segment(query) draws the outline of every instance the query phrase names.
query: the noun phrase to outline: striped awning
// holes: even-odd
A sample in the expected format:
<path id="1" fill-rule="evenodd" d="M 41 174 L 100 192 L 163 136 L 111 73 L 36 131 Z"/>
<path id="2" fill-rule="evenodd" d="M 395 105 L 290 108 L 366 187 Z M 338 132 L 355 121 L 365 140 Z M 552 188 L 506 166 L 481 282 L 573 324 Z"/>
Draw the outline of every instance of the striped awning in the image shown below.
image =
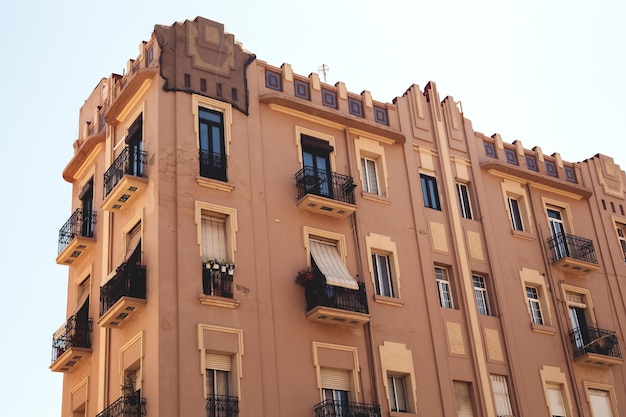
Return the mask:
<path id="1" fill-rule="evenodd" d="M 310 252 L 320 272 L 325 276 L 327 285 L 337 286 L 357 290 L 359 289 L 358 283 L 351 275 L 342 261 L 336 246 L 332 244 L 314 240 L 310 240 Z"/>

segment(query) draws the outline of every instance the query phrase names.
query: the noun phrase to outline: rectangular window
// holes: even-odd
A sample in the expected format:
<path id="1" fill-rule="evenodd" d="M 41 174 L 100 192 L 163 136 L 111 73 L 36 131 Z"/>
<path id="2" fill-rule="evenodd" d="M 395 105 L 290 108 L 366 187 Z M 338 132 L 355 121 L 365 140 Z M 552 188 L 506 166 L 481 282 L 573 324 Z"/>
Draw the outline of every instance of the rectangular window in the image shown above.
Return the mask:
<path id="1" fill-rule="evenodd" d="M 203 293 L 207 295 L 231 298 L 233 297 L 233 281 L 234 269 L 230 263 L 228 246 L 227 231 L 227 220 L 226 216 L 203 214 L 201 221 L 201 243 L 203 262 L 205 266 L 202 272 L 202 277 Z"/>
<path id="2" fill-rule="evenodd" d="M 488 296 L 487 289 L 484 276 L 479 275 L 472 275 L 473 284 L 476 301 L 477 305 L 478 313 L 482 315 L 491 315 Z"/>
<path id="3" fill-rule="evenodd" d="M 200 169 L 200 176 L 219 180 L 223 181 L 227 181 L 226 168 L 226 160 L 224 130 L 224 121 L 222 113 L 204 108 L 199 108 L 199 147 Z"/>
<path id="4" fill-rule="evenodd" d="M 453 309 L 454 305 L 448 273 L 448 269 L 441 267 L 435 267 L 435 274 L 438 290 L 440 303 L 441 307 Z"/>
<path id="5" fill-rule="evenodd" d="M 224 261 L 228 261 L 228 256 L 226 232 L 226 222 L 224 217 L 220 217 L 209 215 L 203 215 L 201 220 L 202 224 L 202 235 L 201 239 L 203 262 L 210 262 L 211 260 Z"/>
<path id="6" fill-rule="evenodd" d="M 373 194 L 379 194 L 379 188 L 377 171 L 376 166 L 376 161 L 372 159 L 364 157 L 361 157 L 361 162 L 363 186 L 363 191 Z"/>
<path id="7" fill-rule="evenodd" d="M 610 396 L 609 391 L 597 389 L 588 389 L 589 398 L 590 406 L 592 410 L 594 417 L 613 417 L 613 409 Z"/>
<path id="8" fill-rule="evenodd" d="M 236 417 L 238 414 L 238 398 L 233 394 L 232 379 L 231 381 L 233 371 L 232 362 L 232 357 L 227 355 L 206 352 L 205 357 L 205 365 L 206 369 L 205 376 L 205 388 L 207 395 L 207 401 L 206 408 L 208 417 L 216 417 L 229 416 Z"/>
<path id="9" fill-rule="evenodd" d="M 349 417 L 350 379 L 350 372 L 344 370 L 340 370 L 327 368 L 320 368 L 320 376 L 322 387 L 322 394 L 324 402 L 324 415 L 331 417 Z"/>
<path id="10" fill-rule="evenodd" d="M 552 417 L 566 417 L 566 413 L 560 386 L 552 385 L 547 386 L 548 397 L 549 403 L 550 413 Z"/>
<path id="11" fill-rule="evenodd" d="M 455 381 L 453 383 L 458 417 L 473 417 L 473 411 L 471 391 L 471 385 L 469 382 Z"/>
<path id="12" fill-rule="evenodd" d="M 395 296 L 390 264 L 389 256 L 372 252 L 372 262 L 376 286 L 376 294 L 384 296 L 393 297 Z"/>
<path id="13" fill-rule="evenodd" d="M 626 261 L 626 225 L 618 223 L 616 223 L 616 229 L 618 237 L 618 241 L 622 252 L 622 258 L 623 256 L 625 263 Z"/>
<path id="14" fill-rule="evenodd" d="M 520 205 L 519 200 L 513 197 L 507 197 L 511 221 L 513 229 L 520 231 L 524 231 L 524 227 L 522 222 L 522 218 L 520 210 Z"/>
<path id="15" fill-rule="evenodd" d="M 542 325 L 546 324 L 544 322 L 539 295 L 538 288 L 530 286 L 526 286 L 526 294 L 530 309 L 531 319 L 534 324 Z"/>
<path id="16" fill-rule="evenodd" d="M 425 207 L 441 211 L 441 208 L 436 178 L 425 174 L 420 174 L 421 183 L 423 196 Z"/>
<path id="17" fill-rule="evenodd" d="M 497 417 L 513 417 L 513 414 L 508 389 L 507 378 L 503 375 L 495 375 L 490 375 L 491 385 Z"/>
<path id="18" fill-rule="evenodd" d="M 407 400 L 405 378 L 404 376 L 392 375 L 388 375 L 388 386 L 390 405 L 391 411 L 396 412 L 408 412 L 407 404 Z"/>
<path id="19" fill-rule="evenodd" d="M 460 211 L 463 218 L 469 219 L 473 219 L 470 200 L 468 186 L 462 183 L 457 183 L 456 185 L 458 198 L 460 207 Z"/>

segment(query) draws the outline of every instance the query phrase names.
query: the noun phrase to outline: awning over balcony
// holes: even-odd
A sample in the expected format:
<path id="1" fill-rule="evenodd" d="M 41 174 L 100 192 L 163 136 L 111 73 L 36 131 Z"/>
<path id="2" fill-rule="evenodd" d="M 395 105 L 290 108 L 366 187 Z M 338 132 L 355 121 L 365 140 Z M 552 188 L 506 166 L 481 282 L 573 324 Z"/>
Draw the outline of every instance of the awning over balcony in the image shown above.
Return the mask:
<path id="1" fill-rule="evenodd" d="M 320 271 L 325 276 L 327 285 L 337 286 L 357 290 L 359 289 L 358 283 L 351 275 L 342 261 L 336 246 L 320 241 L 310 240 L 310 251 L 316 264 Z"/>

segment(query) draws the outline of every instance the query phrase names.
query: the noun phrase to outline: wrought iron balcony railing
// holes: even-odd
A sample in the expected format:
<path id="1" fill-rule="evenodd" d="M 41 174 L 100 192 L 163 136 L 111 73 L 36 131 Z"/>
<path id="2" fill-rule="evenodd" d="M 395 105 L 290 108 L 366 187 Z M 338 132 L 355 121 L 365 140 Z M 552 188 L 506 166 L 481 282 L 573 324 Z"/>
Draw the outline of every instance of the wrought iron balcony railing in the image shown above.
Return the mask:
<path id="1" fill-rule="evenodd" d="M 96 213 L 92 211 L 80 209 L 76 209 L 59 231 L 58 254 L 60 254 L 71 242 L 76 236 L 93 237 L 94 228 L 96 217 Z"/>
<path id="2" fill-rule="evenodd" d="M 299 200 L 307 194 L 312 194 L 351 204 L 355 204 L 355 197 L 354 190 L 356 186 L 352 177 L 314 168 L 309 166 L 306 166 L 296 173 L 295 177 L 298 193 L 297 199 Z"/>
<path id="3" fill-rule="evenodd" d="M 358 282 L 359 289 L 357 290 L 336 286 L 328 285 L 323 275 L 316 270 L 313 280 L 303 283 L 305 290 L 305 296 L 307 304 L 307 312 L 319 306 L 335 308 L 358 313 L 369 314 L 368 308 L 367 297 L 364 283 Z"/>
<path id="4" fill-rule="evenodd" d="M 139 177 L 143 177 L 143 170 L 144 166 L 147 162 L 147 152 L 134 148 L 126 147 L 107 170 L 104 175 L 104 197 L 106 198 L 125 175 L 130 175 Z"/>
<path id="5" fill-rule="evenodd" d="M 239 412 L 238 397 L 231 396 L 211 395 L 207 397 L 206 409 L 207 413 L 207 417 L 237 417 Z"/>
<path id="6" fill-rule="evenodd" d="M 223 181 L 227 181 L 227 161 L 225 155 L 221 154 L 211 153 L 207 150 L 200 149 L 199 153 L 200 167 L 200 176 L 210 178 L 217 179 Z"/>
<path id="7" fill-rule="evenodd" d="M 117 268 L 116 275 L 100 288 L 100 318 L 123 297 L 129 297 L 141 299 L 146 299 L 146 271 L 145 266 L 124 263 Z"/>
<path id="8" fill-rule="evenodd" d="M 570 330 L 569 334 L 573 349 L 575 358 L 588 353 L 609 356 L 615 358 L 622 358 L 618 340 L 615 332 L 596 328 L 589 327 L 587 328 L 578 328 Z"/>
<path id="9" fill-rule="evenodd" d="M 380 406 L 362 403 L 345 402 L 333 400 L 326 400 L 314 406 L 315 417 L 380 417 L 381 415 Z"/>
<path id="10" fill-rule="evenodd" d="M 233 274 L 227 270 L 223 271 L 220 269 L 209 269 L 203 268 L 202 274 L 203 292 L 206 295 L 216 296 L 229 298 L 233 298 Z"/>
<path id="11" fill-rule="evenodd" d="M 99 413 L 98 413 L 96 417 L 141 417 L 146 415 L 146 399 L 141 397 L 141 393 L 138 389 L 134 394 L 127 396 L 122 396 Z"/>
<path id="12" fill-rule="evenodd" d="M 565 257 L 567 257 L 586 262 L 596 264 L 598 263 L 593 242 L 592 240 L 564 233 L 559 233 L 549 238 L 548 243 L 552 256 L 552 262 L 555 262 Z"/>
<path id="13" fill-rule="evenodd" d="M 56 333 L 53 335 L 52 348 L 52 363 L 56 362 L 66 351 L 74 347 L 91 349 L 91 343 L 92 319 L 82 319 L 77 314 L 69 318 L 65 325 L 65 330 L 60 334 Z"/>

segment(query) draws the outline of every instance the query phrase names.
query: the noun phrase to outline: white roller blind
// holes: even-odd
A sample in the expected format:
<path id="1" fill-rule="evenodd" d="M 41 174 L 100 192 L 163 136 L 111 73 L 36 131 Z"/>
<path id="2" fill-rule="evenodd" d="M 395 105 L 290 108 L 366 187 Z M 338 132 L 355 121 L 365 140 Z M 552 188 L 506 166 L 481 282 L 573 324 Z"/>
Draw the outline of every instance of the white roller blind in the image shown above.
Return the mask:
<path id="1" fill-rule="evenodd" d="M 593 417 L 613 417 L 613 414 L 608 392 L 603 390 L 589 389 L 589 395 L 591 408 L 593 412 Z"/>
<path id="2" fill-rule="evenodd" d="M 349 372 L 344 370 L 331 369 L 327 368 L 322 368 L 320 371 L 320 376 L 321 380 L 322 388 L 338 390 L 346 391 L 350 391 L 350 379 Z"/>
<path id="3" fill-rule="evenodd" d="M 458 417 L 473 417 L 473 412 L 471 398 L 470 388 L 470 384 L 466 382 L 454 381 L 454 390 L 457 408 L 457 413 Z"/>
<path id="4" fill-rule="evenodd" d="M 561 391 L 559 387 L 548 387 L 547 392 L 548 390 L 548 399 L 549 397 L 551 415 L 555 416 L 566 417 L 565 409 L 562 396 Z"/>
<path id="5" fill-rule="evenodd" d="M 205 369 L 211 369 L 230 372 L 232 369 L 232 361 L 231 356 L 212 353 L 207 352 L 205 355 Z"/>
<path id="6" fill-rule="evenodd" d="M 310 250 L 314 260 L 321 273 L 325 276 L 327 284 L 352 289 L 359 290 L 358 282 L 352 277 L 341 259 L 336 246 L 328 243 L 314 240 L 310 240 Z"/>
<path id="7" fill-rule="evenodd" d="M 207 261 L 215 259 L 219 261 L 228 260 L 226 242 L 226 229 L 225 220 L 220 218 L 205 216 L 207 217 L 202 217 L 202 251 L 203 261 Z"/>
<path id="8" fill-rule="evenodd" d="M 506 376 L 500 375 L 494 375 L 490 375 L 492 389 L 496 410 L 496 414 L 500 417 L 505 417 L 513 416 L 512 408 L 511 407 Z"/>

